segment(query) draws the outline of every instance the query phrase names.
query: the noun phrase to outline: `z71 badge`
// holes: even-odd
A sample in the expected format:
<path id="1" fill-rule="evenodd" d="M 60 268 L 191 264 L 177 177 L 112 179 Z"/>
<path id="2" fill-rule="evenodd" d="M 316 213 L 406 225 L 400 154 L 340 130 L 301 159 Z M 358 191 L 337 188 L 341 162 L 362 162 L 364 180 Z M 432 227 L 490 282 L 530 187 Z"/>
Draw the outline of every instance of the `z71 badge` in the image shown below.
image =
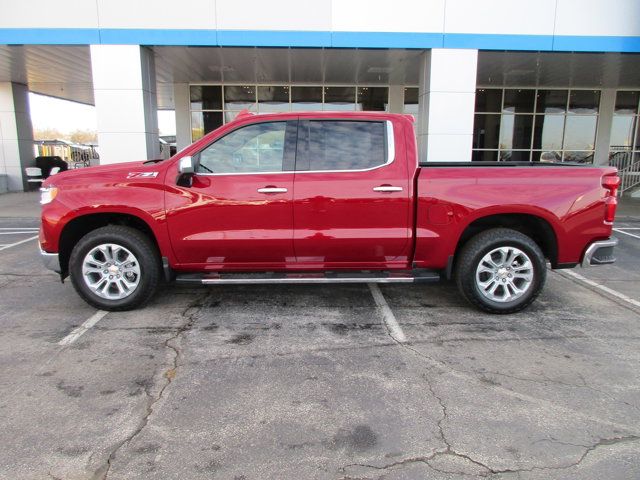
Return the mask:
<path id="1" fill-rule="evenodd" d="M 135 178 L 156 178 L 159 172 L 129 172 L 127 176 L 128 179 Z"/>

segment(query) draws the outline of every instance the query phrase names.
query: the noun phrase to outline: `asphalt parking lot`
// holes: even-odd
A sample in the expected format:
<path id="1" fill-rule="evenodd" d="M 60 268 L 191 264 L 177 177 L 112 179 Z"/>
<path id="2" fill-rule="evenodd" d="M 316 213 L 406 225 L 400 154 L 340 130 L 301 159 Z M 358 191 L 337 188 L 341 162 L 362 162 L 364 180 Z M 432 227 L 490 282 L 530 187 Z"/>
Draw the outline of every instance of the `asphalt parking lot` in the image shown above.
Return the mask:
<path id="1" fill-rule="evenodd" d="M 36 251 L 36 218 L 0 215 L 0 419 L 0 477 L 10 479 L 367 479 L 480 478 L 529 479 L 639 479 L 640 475 L 640 218 L 633 210 L 616 224 L 620 241 L 617 265 L 550 274 L 545 292 L 531 308 L 517 315 L 495 316 L 480 313 L 463 302 L 452 284 L 366 286 L 271 286 L 165 287 L 146 310 L 102 315 L 81 301 L 70 286 L 42 267 Z"/>

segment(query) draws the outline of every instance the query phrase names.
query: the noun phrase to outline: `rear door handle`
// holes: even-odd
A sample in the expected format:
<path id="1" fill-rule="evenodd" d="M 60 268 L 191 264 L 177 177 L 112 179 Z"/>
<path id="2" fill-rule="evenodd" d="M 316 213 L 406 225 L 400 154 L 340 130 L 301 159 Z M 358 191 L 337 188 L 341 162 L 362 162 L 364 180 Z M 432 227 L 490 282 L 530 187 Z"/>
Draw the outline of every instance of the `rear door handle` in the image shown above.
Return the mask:
<path id="1" fill-rule="evenodd" d="M 264 193 L 268 194 L 275 193 L 285 193 L 289 190 L 287 188 L 275 187 L 265 187 L 263 188 L 259 188 L 257 191 L 260 193 Z"/>
<path id="2" fill-rule="evenodd" d="M 383 186 L 378 186 L 373 188 L 373 191 L 380 192 L 398 192 L 403 190 L 403 188 L 402 187 L 386 185 L 381 185 Z"/>

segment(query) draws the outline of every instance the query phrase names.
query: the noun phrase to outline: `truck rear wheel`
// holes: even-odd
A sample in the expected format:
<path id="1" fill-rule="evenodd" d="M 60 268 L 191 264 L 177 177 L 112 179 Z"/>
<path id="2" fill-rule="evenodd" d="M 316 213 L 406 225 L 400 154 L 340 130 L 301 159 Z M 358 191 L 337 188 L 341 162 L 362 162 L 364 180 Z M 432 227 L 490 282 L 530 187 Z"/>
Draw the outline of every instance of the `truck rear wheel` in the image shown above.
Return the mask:
<path id="1" fill-rule="evenodd" d="M 130 227 L 111 225 L 96 229 L 81 238 L 72 251 L 69 262 L 69 270 L 72 283 L 78 294 L 89 304 L 100 309 L 114 311 L 129 310 L 146 304 L 153 296 L 159 283 L 160 269 L 158 253 L 149 238 L 137 230 Z"/>
<path id="2" fill-rule="evenodd" d="M 535 300 L 543 288 L 546 278 L 546 267 L 544 255 L 537 244 L 529 237 L 517 231 L 505 228 L 495 228 L 480 233 L 467 242 L 460 253 L 456 265 L 455 275 L 459 290 L 469 302 L 487 312 L 504 314 L 516 312 L 525 308 Z"/>

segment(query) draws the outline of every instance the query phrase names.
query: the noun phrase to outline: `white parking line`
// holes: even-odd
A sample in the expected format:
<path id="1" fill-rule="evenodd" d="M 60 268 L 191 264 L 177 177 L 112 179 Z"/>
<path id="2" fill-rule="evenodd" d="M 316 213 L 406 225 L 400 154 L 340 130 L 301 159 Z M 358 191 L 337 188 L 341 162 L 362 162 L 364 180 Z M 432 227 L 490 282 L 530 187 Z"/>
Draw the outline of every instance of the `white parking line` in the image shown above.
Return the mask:
<path id="1" fill-rule="evenodd" d="M 2 231 L 1 230 L 0 235 L 14 235 L 27 234 L 31 234 L 35 232 L 33 231 L 21 230 L 23 231 Z"/>
<path id="2" fill-rule="evenodd" d="M 2 231 L 11 230 L 24 230 L 33 231 L 37 231 L 40 229 L 37 227 L 0 227 L 1 232 Z"/>
<path id="3" fill-rule="evenodd" d="M 108 312 L 100 310 L 88 319 L 81 325 L 75 329 L 68 335 L 58 342 L 58 345 L 63 346 L 69 345 L 76 341 L 80 337 L 101 320 Z"/>
<path id="4" fill-rule="evenodd" d="M 640 307 L 640 302 L 621 293 L 587 278 L 579 274 L 569 270 L 562 270 L 558 273 L 568 275 L 587 285 L 605 292 L 619 299 L 636 307 Z"/>
<path id="5" fill-rule="evenodd" d="M 5 244 L 0 246 L 0 251 L 19 245 L 38 238 L 38 235 L 36 235 L 20 241 L 10 244 Z"/>
<path id="6" fill-rule="evenodd" d="M 640 239 L 640 235 L 633 234 L 622 230 L 629 230 L 632 228 L 614 228 L 613 230 L 618 233 L 619 233 L 630 236 L 635 238 Z"/>
<path id="7" fill-rule="evenodd" d="M 372 294 L 376 306 L 379 311 L 391 337 L 399 343 L 406 343 L 407 341 L 406 337 L 402 329 L 398 323 L 393 313 L 385 299 L 377 284 L 370 283 L 368 285 Z"/>

